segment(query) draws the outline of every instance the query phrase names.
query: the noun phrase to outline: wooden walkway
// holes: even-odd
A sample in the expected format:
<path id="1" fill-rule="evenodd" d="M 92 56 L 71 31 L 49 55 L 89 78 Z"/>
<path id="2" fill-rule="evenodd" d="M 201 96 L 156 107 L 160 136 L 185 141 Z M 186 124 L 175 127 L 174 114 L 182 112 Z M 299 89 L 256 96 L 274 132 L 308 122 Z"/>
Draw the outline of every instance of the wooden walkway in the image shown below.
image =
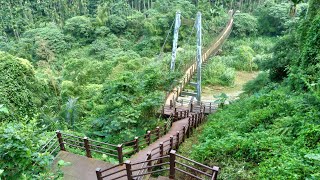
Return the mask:
<path id="1" fill-rule="evenodd" d="M 57 166 L 59 160 L 63 160 L 71 163 L 71 165 L 63 167 L 62 170 L 64 173 L 64 180 L 95 180 L 96 178 L 95 170 L 98 168 L 105 169 L 113 167 L 114 165 L 108 163 L 103 161 L 85 157 L 85 156 L 78 155 L 64 151 L 60 151 L 56 157 L 53 164 L 53 169 L 56 170 Z M 168 146 L 170 137 L 177 134 L 177 131 L 181 131 L 184 126 L 188 126 L 189 117 L 191 117 L 194 113 L 190 113 L 190 116 L 183 119 L 173 122 L 172 126 L 168 132 L 163 136 L 151 144 L 134 155 L 129 159 L 132 164 L 144 161 L 146 160 L 146 155 L 153 150 L 159 148 L 159 143 L 164 142 L 164 146 L 167 145 L 164 149 L 164 151 L 169 151 L 170 146 Z M 110 174 L 119 170 L 125 169 L 125 165 L 123 165 L 106 172 Z M 124 170 L 123 172 L 115 174 L 114 176 L 111 176 L 107 179 L 118 177 L 122 175 L 126 175 Z M 141 164 L 131 166 L 133 169 L 137 169 L 141 167 Z M 160 153 L 156 153 L 151 156 L 154 158 L 160 157 Z M 171 114 L 173 111 L 173 109 L 167 109 L 166 113 Z M 123 180 L 127 179 L 126 177 L 122 177 Z M 177 140 L 175 138 L 174 143 L 175 144 Z M 135 175 L 138 171 L 134 173 Z M 182 109 L 185 110 L 185 108 Z"/>
<path id="2" fill-rule="evenodd" d="M 189 117 L 190 117 L 195 113 L 190 113 L 188 117 L 184 118 L 185 119 L 178 120 L 172 123 L 172 126 L 168 132 L 163 136 L 159 138 L 159 139 L 152 143 L 148 146 L 132 156 L 129 160 L 133 164 L 145 161 L 148 153 L 153 151 L 155 149 L 159 149 L 159 144 L 163 142 L 166 142 L 162 145 L 164 145 L 164 151 L 169 151 L 170 146 L 168 146 L 169 144 L 170 136 L 176 135 L 177 131 L 181 131 L 183 127 L 184 126 L 188 126 Z M 116 178 L 127 173 L 124 171 L 121 172 L 108 177 L 108 179 L 112 179 L 115 178 L 119 179 L 120 180 L 126 180 L 127 178 L 128 177 Z M 126 169 L 125 168 L 125 164 L 116 168 L 110 170 L 105 174 L 110 174 L 117 171 Z M 173 109 L 165 108 L 166 109 L 165 113 L 168 115 L 173 114 L 174 110 Z M 132 169 L 136 169 L 141 168 L 142 164 L 132 165 Z M 156 153 L 152 155 L 152 158 L 155 158 L 160 157 L 160 153 Z M 188 109 L 186 107 L 182 107 L 178 109 L 181 110 L 179 111 L 186 110 Z M 132 174 L 135 175 L 139 173 L 139 171 L 137 171 Z M 174 140 L 174 144 L 176 144 L 177 140 Z M 104 168 L 98 167 L 102 169 Z"/>
<path id="3" fill-rule="evenodd" d="M 66 162 L 70 162 L 71 164 L 62 168 L 61 170 L 63 171 L 65 180 L 93 180 L 97 179 L 95 171 L 97 167 L 105 168 L 109 168 L 115 165 L 109 164 L 103 161 L 95 159 L 85 157 L 85 156 L 78 155 L 68 152 L 64 151 L 60 151 L 56 157 L 53 163 L 52 167 L 53 171 L 57 170 L 59 160 L 62 160 Z"/>

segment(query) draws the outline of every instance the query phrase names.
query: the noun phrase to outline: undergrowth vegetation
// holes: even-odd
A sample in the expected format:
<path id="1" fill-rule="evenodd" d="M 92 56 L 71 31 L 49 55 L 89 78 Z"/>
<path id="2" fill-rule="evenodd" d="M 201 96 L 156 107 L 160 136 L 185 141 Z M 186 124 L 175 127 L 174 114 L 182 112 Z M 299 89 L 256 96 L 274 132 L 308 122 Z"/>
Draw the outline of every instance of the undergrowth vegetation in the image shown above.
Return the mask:
<path id="1" fill-rule="evenodd" d="M 309 5 L 309 10 L 307 14 L 302 15 L 289 32 L 282 29 L 284 27 L 276 26 L 280 29 L 265 29 L 265 34 L 285 34 L 276 43 L 275 47 L 268 46 L 268 41 L 264 43 L 271 54 L 265 59 L 257 61 L 257 65 L 267 71 L 262 73 L 254 80 L 246 84 L 244 88 L 245 92 L 240 99 L 221 109 L 216 113 L 208 117 L 208 123 L 201 128 L 201 133 L 191 141 L 196 142 L 196 144 L 187 143 L 181 150 L 185 154 L 192 145 L 192 152 L 188 153 L 196 160 L 204 163 L 221 167 L 220 179 L 320 179 L 320 124 L 319 109 L 320 97 L 318 80 L 320 76 L 317 70 L 320 52 L 319 25 L 320 15 L 318 10 L 320 3 L 316 0 L 310 0 Z M 278 4 L 265 12 L 280 8 Z M 255 51 L 260 46 L 252 46 L 251 49 Z"/>

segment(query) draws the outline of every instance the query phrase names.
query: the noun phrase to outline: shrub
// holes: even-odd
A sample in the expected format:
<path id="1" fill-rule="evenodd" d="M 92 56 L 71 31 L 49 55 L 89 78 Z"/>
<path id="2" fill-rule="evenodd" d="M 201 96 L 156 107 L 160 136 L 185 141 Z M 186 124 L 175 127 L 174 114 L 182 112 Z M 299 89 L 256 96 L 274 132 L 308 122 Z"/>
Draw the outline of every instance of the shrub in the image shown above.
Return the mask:
<path id="1" fill-rule="evenodd" d="M 290 3 L 281 3 L 281 4 L 270 2 L 272 1 L 266 1 L 265 5 L 257 9 L 255 13 L 257 15 L 259 24 L 259 31 L 261 34 L 272 35 L 274 36 L 283 34 L 287 29 L 286 23 L 290 20 L 289 11 L 290 7 Z"/>
<path id="2" fill-rule="evenodd" d="M 78 42 L 81 38 L 84 42 L 86 42 L 91 39 L 94 32 L 94 28 L 89 18 L 85 16 L 76 16 L 66 20 L 64 28 L 65 33 L 72 35 Z"/>
<path id="3" fill-rule="evenodd" d="M 63 71 L 63 74 L 65 78 L 65 80 L 68 80 L 78 84 L 78 85 L 95 84 L 102 84 L 105 80 L 106 77 L 108 77 L 110 72 L 111 72 L 113 65 L 108 61 L 103 61 L 91 60 L 91 61 L 83 59 L 69 59 L 69 60 L 65 62 L 65 67 Z"/>
<path id="4" fill-rule="evenodd" d="M 230 68 L 226 66 L 223 62 L 218 59 L 217 60 L 213 59 L 211 59 L 209 63 L 209 64 L 206 65 L 203 71 L 203 83 L 206 85 L 219 85 L 228 86 L 233 85 L 235 77 L 235 72 L 233 68 Z"/>
<path id="5" fill-rule="evenodd" d="M 253 61 L 254 53 L 253 49 L 249 46 L 243 45 L 236 48 L 234 54 L 235 54 L 234 61 L 234 66 L 237 70 L 241 70 L 250 71 L 257 70 L 257 64 Z"/>
<path id="6" fill-rule="evenodd" d="M 46 154 L 42 154 L 38 152 L 39 148 L 39 137 L 40 131 L 35 131 L 35 127 L 36 125 L 34 121 L 26 124 L 21 122 L 15 121 L 16 122 L 5 123 L 1 123 L 0 130 L 0 172 L 3 168 L 3 172 L 0 176 L 6 179 L 41 179 L 54 178 L 54 176 L 50 175 L 50 161 L 54 158 Z"/>
<path id="7" fill-rule="evenodd" d="M 250 95 L 256 93 L 260 90 L 264 88 L 269 82 L 270 84 L 269 74 L 267 72 L 263 72 L 259 74 L 256 79 L 252 80 L 248 82 L 244 85 L 243 89 L 245 92 L 245 93 Z"/>
<path id="8" fill-rule="evenodd" d="M 283 36 L 275 45 L 273 49 L 273 57 L 261 62 L 260 67 L 264 70 L 269 70 L 270 78 L 273 81 L 280 81 L 287 77 L 289 72 L 288 71 L 288 66 L 298 57 L 299 51 L 297 45 L 297 40 L 293 33 L 289 35 Z"/>
<path id="9" fill-rule="evenodd" d="M 37 59 L 46 60 L 50 59 L 47 57 L 50 56 L 50 52 L 52 52 L 54 57 L 55 54 L 59 54 L 67 50 L 68 46 L 65 40 L 66 40 L 65 36 L 64 35 L 60 29 L 54 25 L 53 25 L 42 28 L 38 28 L 26 31 L 23 35 L 22 37 L 23 37 L 22 41 L 26 43 L 30 43 L 34 46 L 32 47 L 33 51 L 32 55 Z"/>
<path id="10" fill-rule="evenodd" d="M 243 37 L 255 35 L 257 33 L 258 23 L 257 18 L 247 13 L 236 13 L 234 17 L 234 23 L 232 33 L 233 36 L 238 37 Z"/>
<path id="11" fill-rule="evenodd" d="M 6 120 L 19 119 L 26 117 L 24 116 L 32 117 L 35 115 L 37 106 L 41 105 L 41 94 L 47 92 L 42 92 L 42 87 L 38 80 L 36 79 L 35 74 L 33 67 L 30 62 L 24 59 L 17 58 L 11 55 L 6 53 L 0 52 L 0 70 L 1 74 L 0 79 L 0 102 L 9 110 L 10 114 L 5 119 L 1 119 L 2 121 L 6 119 Z"/>
<path id="12" fill-rule="evenodd" d="M 109 27 L 110 29 L 113 33 L 118 34 L 122 32 L 126 29 L 127 24 L 126 20 L 123 19 L 123 18 L 116 15 L 111 15 L 109 19 L 109 23 L 108 21 Z"/>

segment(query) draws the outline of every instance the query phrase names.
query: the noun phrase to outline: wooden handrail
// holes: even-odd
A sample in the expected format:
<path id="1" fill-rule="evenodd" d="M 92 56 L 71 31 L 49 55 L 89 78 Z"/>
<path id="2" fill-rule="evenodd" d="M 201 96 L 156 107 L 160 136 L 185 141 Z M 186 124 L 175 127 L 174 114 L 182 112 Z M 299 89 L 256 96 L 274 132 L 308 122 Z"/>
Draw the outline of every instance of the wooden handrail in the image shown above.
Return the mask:
<path id="1" fill-rule="evenodd" d="M 210 177 L 213 175 L 206 173 L 191 166 L 185 164 L 178 161 L 176 161 L 174 162 L 184 167 L 186 167 L 197 172 L 207 176 Z"/>

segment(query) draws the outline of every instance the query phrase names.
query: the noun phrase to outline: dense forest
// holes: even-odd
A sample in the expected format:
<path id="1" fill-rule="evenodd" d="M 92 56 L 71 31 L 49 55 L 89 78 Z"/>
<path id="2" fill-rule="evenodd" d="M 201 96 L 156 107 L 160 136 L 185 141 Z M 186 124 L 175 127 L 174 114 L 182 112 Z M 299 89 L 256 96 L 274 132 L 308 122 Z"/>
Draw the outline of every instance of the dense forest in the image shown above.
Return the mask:
<path id="1" fill-rule="evenodd" d="M 62 174 L 52 174 L 49 167 L 54 157 L 44 153 L 39 153 L 39 149 L 58 129 L 110 143 L 118 143 L 142 134 L 148 129 L 166 123 L 163 119 L 157 118 L 156 113 L 164 102 L 166 93 L 175 85 L 176 81 L 193 61 L 196 53 L 196 37 L 194 24 L 197 11 L 202 12 L 203 24 L 203 47 L 207 47 L 225 26 L 228 20 L 228 9 L 235 9 L 234 26 L 229 39 L 218 56 L 212 57 L 203 70 L 203 86 L 221 85 L 226 86 L 233 86 L 236 71 L 260 71 L 259 76 L 245 86 L 240 99 L 218 110 L 216 114 L 211 115 L 207 124 L 190 141 L 196 140 L 197 144 L 187 142 L 181 151 L 199 161 L 208 164 L 218 164 L 222 169 L 220 179 L 320 179 L 320 159 L 319 84 L 318 62 L 320 58 L 320 0 L 303 1 L 299 0 L 224 0 L 97 0 L 0 0 L 0 156 L 0 179 L 49 179 L 60 178 Z M 179 34 L 179 46 L 175 72 L 170 72 L 170 66 L 174 17 L 177 11 L 181 11 L 182 23 Z"/>

